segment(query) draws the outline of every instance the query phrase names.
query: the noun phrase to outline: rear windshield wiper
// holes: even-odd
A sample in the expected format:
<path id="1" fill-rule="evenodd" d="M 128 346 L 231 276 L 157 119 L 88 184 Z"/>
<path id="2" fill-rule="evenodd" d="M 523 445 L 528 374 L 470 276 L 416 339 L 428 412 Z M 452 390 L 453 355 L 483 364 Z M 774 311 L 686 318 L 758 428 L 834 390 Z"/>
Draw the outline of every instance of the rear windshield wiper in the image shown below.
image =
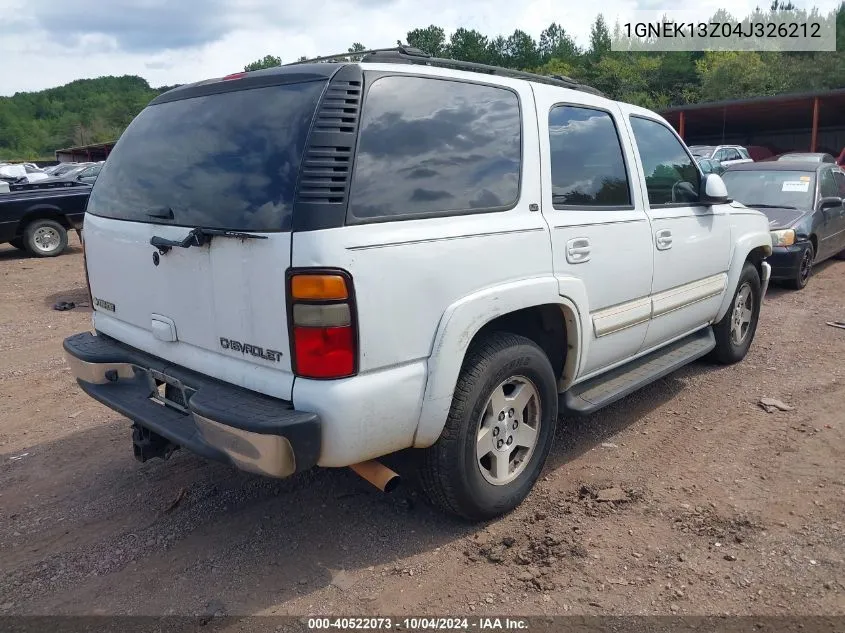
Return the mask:
<path id="1" fill-rule="evenodd" d="M 202 246 L 210 242 L 213 237 L 223 237 L 239 239 L 267 239 L 267 236 L 235 231 L 209 228 L 198 227 L 191 230 L 182 241 L 172 240 L 157 236 L 153 236 L 150 240 L 150 244 L 157 248 L 162 255 L 166 254 L 172 247 L 189 248 L 192 246 Z"/>
<path id="2" fill-rule="evenodd" d="M 793 206 L 785 205 L 779 205 L 756 203 L 743 203 L 745 206 L 753 208 L 779 208 L 793 210 L 797 210 L 797 207 Z"/>

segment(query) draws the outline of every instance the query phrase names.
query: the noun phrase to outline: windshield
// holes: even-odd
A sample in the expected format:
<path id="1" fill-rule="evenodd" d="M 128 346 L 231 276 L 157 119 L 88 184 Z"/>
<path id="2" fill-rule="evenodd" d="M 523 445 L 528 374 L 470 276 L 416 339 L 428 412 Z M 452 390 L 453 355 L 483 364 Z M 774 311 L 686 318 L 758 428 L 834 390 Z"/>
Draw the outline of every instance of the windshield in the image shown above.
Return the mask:
<path id="1" fill-rule="evenodd" d="M 87 210 L 94 215 L 131 221 L 246 231 L 277 231 L 290 229 L 290 218 L 300 161 L 316 106 L 326 81 L 314 81 L 221 93 L 162 103 L 147 107 L 127 128 L 104 165 L 92 191 Z M 162 213 L 162 209 L 172 210 L 172 219 Z"/>
<path id="2" fill-rule="evenodd" d="M 811 172 L 771 170 L 729 170 L 722 175 L 730 197 L 748 206 L 762 205 L 773 206 L 785 206 L 803 209 L 811 208 L 815 187 L 815 175 Z"/>

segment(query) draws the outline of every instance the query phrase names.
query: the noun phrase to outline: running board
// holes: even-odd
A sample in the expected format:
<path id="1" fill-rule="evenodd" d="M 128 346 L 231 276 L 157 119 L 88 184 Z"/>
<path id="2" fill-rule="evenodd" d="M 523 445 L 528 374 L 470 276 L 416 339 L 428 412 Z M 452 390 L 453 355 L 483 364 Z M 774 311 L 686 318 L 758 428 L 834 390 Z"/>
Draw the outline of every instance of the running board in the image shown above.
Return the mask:
<path id="1" fill-rule="evenodd" d="M 712 350 L 716 344 L 712 328 L 707 327 L 649 354 L 573 387 L 559 397 L 559 406 L 562 413 L 584 415 L 591 413 L 624 397 L 652 382 L 664 377 L 685 365 L 704 356 Z"/>

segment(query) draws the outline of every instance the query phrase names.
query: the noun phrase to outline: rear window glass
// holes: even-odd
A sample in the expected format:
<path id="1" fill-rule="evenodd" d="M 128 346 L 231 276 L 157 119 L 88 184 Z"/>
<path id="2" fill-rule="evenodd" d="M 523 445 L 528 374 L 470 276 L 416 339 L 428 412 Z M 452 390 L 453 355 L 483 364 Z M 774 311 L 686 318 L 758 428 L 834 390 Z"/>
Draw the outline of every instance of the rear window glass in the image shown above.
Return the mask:
<path id="1" fill-rule="evenodd" d="M 366 98 L 350 198 L 349 214 L 356 219 L 419 217 L 497 210 L 512 207 L 518 199 L 521 162 L 521 123 L 518 96 L 509 90 L 490 86 L 445 80 L 396 76 L 380 78 L 373 83 Z"/>
<path id="2" fill-rule="evenodd" d="M 268 231 L 289 230 L 299 165 L 313 115 L 325 81 L 317 81 L 244 90 L 197 97 L 150 106 L 140 113 L 123 134 L 100 174 L 92 191 L 87 210 L 94 215 L 132 221 L 235 230 Z M 172 210 L 173 220 L 150 217 L 151 212 L 161 215 L 168 209 Z"/>

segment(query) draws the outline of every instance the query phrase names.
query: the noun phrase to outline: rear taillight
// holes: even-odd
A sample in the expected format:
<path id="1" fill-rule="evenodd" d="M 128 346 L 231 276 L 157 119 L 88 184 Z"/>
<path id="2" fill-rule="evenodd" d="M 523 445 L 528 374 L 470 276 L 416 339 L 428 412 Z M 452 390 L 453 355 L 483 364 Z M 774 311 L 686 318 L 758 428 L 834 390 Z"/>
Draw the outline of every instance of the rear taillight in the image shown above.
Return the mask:
<path id="1" fill-rule="evenodd" d="M 356 317 L 351 276 L 341 271 L 322 270 L 300 270 L 289 272 L 288 279 L 289 314 L 291 335 L 292 365 L 296 375 L 307 378 L 330 379 L 352 376 L 356 373 L 358 358 Z"/>

